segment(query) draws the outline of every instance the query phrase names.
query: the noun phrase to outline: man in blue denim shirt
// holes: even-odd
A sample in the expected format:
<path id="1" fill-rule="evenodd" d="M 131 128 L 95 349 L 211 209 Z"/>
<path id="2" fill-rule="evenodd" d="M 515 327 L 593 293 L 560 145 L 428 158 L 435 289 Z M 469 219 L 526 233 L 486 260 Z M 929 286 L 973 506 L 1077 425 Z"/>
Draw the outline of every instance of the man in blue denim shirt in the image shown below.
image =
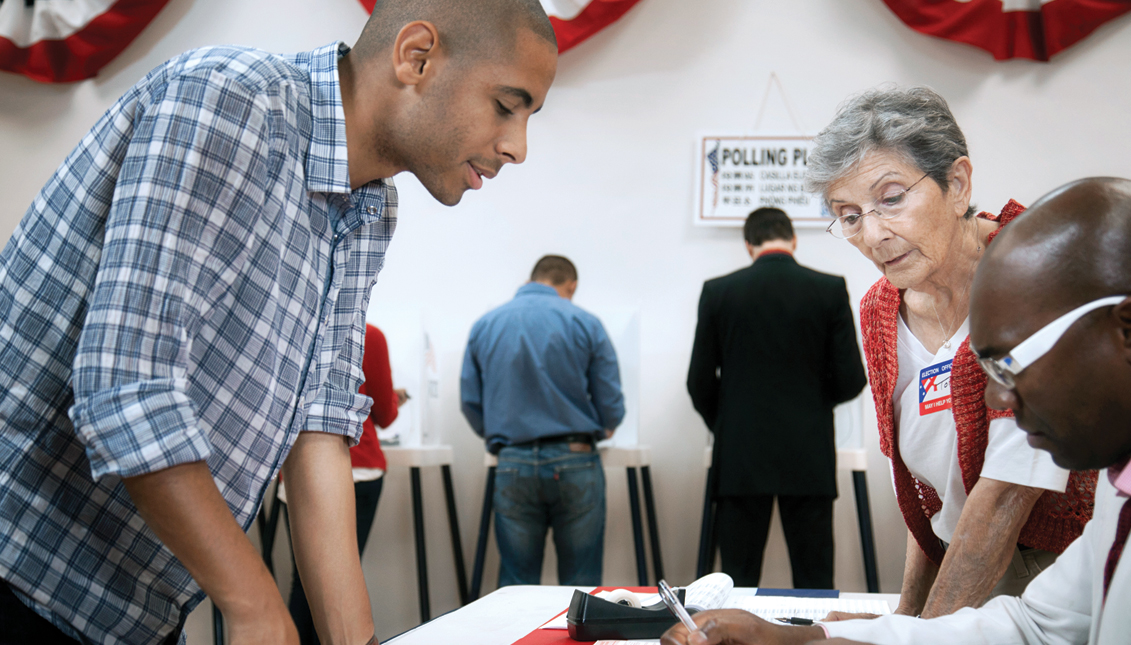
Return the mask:
<path id="1" fill-rule="evenodd" d="M 615 350 L 598 318 L 570 303 L 577 286 L 577 268 L 565 257 L 549 255 L 537 261 L 529 283 L 520 288 L 512 301 L 488 313 L 472 327 L 461 378 L 462 411 L 475 431 L 486 439 L 489 451 L 498 455 L 494 500 L 497 540 L 500 553 L 499 586 L 540 583 L 546 531 L 552 527 L 558 562 L 559 585 L 600 585 L 606 508 L 604 475 L 594 443 L 611 434 L 625 416 Z"/>

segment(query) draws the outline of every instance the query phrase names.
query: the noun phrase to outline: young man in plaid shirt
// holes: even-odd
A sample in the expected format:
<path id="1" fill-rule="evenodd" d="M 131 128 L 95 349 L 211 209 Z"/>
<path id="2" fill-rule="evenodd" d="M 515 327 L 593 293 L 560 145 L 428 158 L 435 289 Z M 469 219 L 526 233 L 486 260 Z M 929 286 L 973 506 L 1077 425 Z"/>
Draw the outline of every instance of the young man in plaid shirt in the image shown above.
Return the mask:
<path id="1" fill-rule="evenodd" d="M 549 21 L 536 0 L 381 0 L 353 50 L 339 43 L 287 57 L 231 46 L 187 52 L 149 73 L 102 117 L 39 193 L 0 257 L 0 641 L 42 645 L 53 642 L 175 642 L 188 614 L 207 594 L 226 616 L 231 642 L 298 642 L 294 627 L 272 579 L 246 535 L 270 479 L 285 469 L 297 561 L 323 642 L 361 645 L 376 638 L 357 552 L 348 446 L 357 441 L 370 400 L 358 393 L 366 304 L 395 227 L 397 200 L 392 175 L 412 171 L 438 200 L 452 206 L 506 164 L 525 160 L 527 119 L 541 107 L 556 70 L 556 45 Z"/>

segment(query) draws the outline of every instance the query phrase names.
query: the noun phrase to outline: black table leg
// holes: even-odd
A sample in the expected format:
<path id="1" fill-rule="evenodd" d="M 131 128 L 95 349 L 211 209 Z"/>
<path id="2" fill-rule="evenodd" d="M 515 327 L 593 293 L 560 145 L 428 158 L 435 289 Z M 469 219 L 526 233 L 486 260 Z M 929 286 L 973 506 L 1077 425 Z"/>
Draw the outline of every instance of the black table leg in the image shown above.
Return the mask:
<path id="1" fill-rule="evenodd" d="M 422 623 L 430 621 L 430 613 L 425 542 L 420 473 L 419 467 L 410 467 L 416 551 L 418 586 L 421 619 Z"/>
<path id="2" fill-rule="evenodd" d="M 640 509 L 636 467 L 627 467 L 628 492 L 633 530 L 634 544 L 639 586 L 648 586 L 648 577 L 641 516 Z"/>
<path id="3" fill-rule="evenodd" d="M 870 514 L 870 506 L 868 498 L 866 471 L 853 471 L 854 488 L 865 571 L 867 588 L 869 593 L 879 593 L 877 563 L 872 522 Z"/>
<path id="4" fill-rule="evenodd" d="M 214 645 L 223 645 L 225 641 L 224 636 L 223 618 L 221 613 L 214 604 L 212 605 L 213 633 Z"/>
<path id="5" fill-rule="evenodd" d="M 453 552 L 457 578 L 458 589 L 461 606 L 468 604 L 467 580 L 456 506 L 450 466 L 446 464 L 441 466 L 450 527 Z"/>
<path id="6" fill-rule="evenodd" d="M 645 504 L 645 508 L 653 560 L 653 570 L 657 580 L 664 579 L 664 575 L 655 505 L 650 474 L 650 466 L 641 466 L 641 473 Z"/>
<path id="7" fill-rule="evenodd" d="M 714 524 L 715 520 L 714 495 L 716 471 L 713 466 L 708 471 L 705 492 L 701 527 L 699 551 L 696 574 L 696 578 L 700 578 L 708 574 L 713 567 L 715 551 L 715 545 Z"/>
<path id="8" fill-rule="evenodd" d="M 487 473 L 484 498 L 481 517 L 475 558 L 470 586 L 468 590 L 468 602 L 479 599 L 484 566 L 492 512 L 496 467 L 490 466 Z"/>

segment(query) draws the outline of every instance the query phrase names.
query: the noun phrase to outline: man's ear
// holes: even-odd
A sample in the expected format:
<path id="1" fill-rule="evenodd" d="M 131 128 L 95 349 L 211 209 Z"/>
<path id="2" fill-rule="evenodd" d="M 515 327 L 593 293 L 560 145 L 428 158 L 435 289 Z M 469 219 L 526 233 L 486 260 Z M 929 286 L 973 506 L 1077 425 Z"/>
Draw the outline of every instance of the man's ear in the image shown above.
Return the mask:
<path id="1" fill-rule="evenodd" d="M 399 82 L 407 86 L 417 85 L 430 75 L 439 47 L 439 35 L 435 25 L 426 21 L 414 21 L 404 26 L 398 34 L 393 47 L 393 62 L 395 74 Z"/>

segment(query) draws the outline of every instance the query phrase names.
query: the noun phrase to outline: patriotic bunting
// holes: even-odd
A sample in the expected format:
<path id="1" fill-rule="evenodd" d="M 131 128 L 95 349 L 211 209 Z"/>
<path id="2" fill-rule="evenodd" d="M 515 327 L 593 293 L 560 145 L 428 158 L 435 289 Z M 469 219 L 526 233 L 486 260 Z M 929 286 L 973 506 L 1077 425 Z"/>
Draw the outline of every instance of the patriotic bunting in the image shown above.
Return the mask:
<path id="1" fill-rule="evenodd" d="M 540 0 L 553 25 L 558 42 L 559 54 L 574 47 L 617 20 L 631 9 L 640 0 Z M 372 12 L 376 0 L 358 0 L 368 12 Z"/>
<path id="2" fill-rule="evenodd" d="M 972 45 L 988 51 L 998 60 L 1021 58 L 1044 61 L 1085 38 L 1103 23 L 1131 10 L 1131 3 L 1126 0 L 884 0 L 885 4 L 906 24 L 921 33 Z"/>
<path id="3" fill-rule="evenodd" d="M 72 82 L 90 78 L 126 48 L 166 4 L 169 0 L 0 0 L 0 70 L 21 74 L 41 82 Z"/>
<path id="4" fill-rule="evenodd" d="M 567 51 L 617 20 L 631 9 L 640 0 L 540 0 L 549 15 L 558 41 L 559 53 Z"/>

